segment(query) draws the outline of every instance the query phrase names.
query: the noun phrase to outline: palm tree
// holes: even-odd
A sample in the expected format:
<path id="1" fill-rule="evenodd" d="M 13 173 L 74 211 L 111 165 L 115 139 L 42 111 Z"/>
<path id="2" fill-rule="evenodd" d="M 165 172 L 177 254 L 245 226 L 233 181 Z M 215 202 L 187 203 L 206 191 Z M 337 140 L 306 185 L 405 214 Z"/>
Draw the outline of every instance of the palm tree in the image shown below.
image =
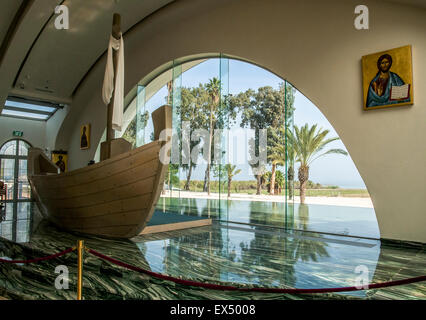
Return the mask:
<path id="1" fill-rule="evenodd" d="M 285 150 L 285 145 L 281 144 L 275 145 L 271 150 L 270 160 L 275 161 L 276 165 L 285 165 L 285 160 L 286 158 L 285 155 L 287 151 L 288 164 L 287 175 L 289 194 L 289 199 L 292 199 L 293 195 L 294 167 L 294 161 L 296 157 L 295 151 L 290 142 L 287 140 L 287 150 Z"/>
<path id="2" fill-rule="evenodd" d="M 282 190 L 285 186 L 285 175 L 281 172 L 283 171 L 277 170 L 276 173 L 276 179 L 275 177 L 276 185 L 276 190 L 278 191 L 278 195 L 280 195 L 282 191 Z"/>
<path id="3" fill-rule="evenodd" d="M 296 157 L 296 161 L 300 163 L 300 166 L 298 172 L 298 177 L 300 184 L 300 202 L 303 204 L 305 200 L 306 185 L 309 178 L 309 168 L 313 161 L 328 154 L 336 154 L 349 155 L 344 149 L 333 149 L 323 152 L 323 149 L 330 143 L 340 139 L 337 137 L 327 139 L 326 137 L 329 133 L 329 130 L 324 130 L 321 128 L 317 130 L 317 124 L 316 124 L 309 128 L 308 124 L 306 124 L 300 128 L 295 125 L 294 128 L 294 134 L 290 131 L 287 138 L 294 149 Z"/>
<path id="4" fill-rule="evenodd" d="M 272 164 L 270 182 L 269 193 L 274 196 L 275 191 L 276 173 L 276 169 L 278 165 L 285 165 L 285 149 L 283 145 L 281 144 L 277 144 L 276 146 L 271 148 L 268 157 Z"/>
<path id="5" fill-rule="evenodd" d="M 288 183 L 289 197 L 290 201 L 293 197 L 294 193 L 293 186 L 294 188 L 294 163 L 296 156 L 295 150 L 293 146 L 288 139 L 287 144 L 287 150 L 288 164 L 287 175 Z"/>
<path id="6" fill-rule="evenodd" d="M 214 177 L 218 178 L 219 180 L 219 191 L 223 183 L 223 188 L 227 180 L 228 184 L 228 197 L 230 197 L 231 186 L 233 177 L 240 173 L 241 169 L 236 170 L 236 165 L 227 164 L 225 165 L 217 165 L 213 166 L 213 171 Z"/>
<path id="7" fill-rule="evenodd" d="M 262 175 L 260 175 L 261 179 L 260 184 L 261 182 L 261 189 L 264 185 L 267 188 L 270 184 L 271 177 L 271 173 L 270 171 L 266 171 L 266 168 Z"/>
<path id="8" fill-rule="evenodd" d="M 210 111 L 209 136 L 207 166 L 205 176 L 205 181 L 203 191 L 208 193 L 210 196 L 210 180 L 211 158 L 212 141 L 213 135 L 213 114 L 219 103 L 220 98 L 220 94 L 221 84 L 219 78 L 213 77 L 215 78 L 209 80 L 209 82 L 206 86 L 207 91 L 211 99 L 210 104 Z"/>
<path id="9" fill-rule="evenodd" d="M 276 174 L 276 167 L 279 165 L 286 166 L 286 158 L 288 162 L 287 178 L 289 182 L 289 196 L 291 200 L 293 194 L 292 183 L 294 179 L 294 157 L 295 159 L 294 151 L 289 140 L 283 141 L 285 136 L 286 128 L 281 127 L 275 135 L 273 140 L 272 145 L 269 149 L 269 153 L 268 157 L 272 164 L 272 170 L 270 190 L 270 194 L 274 194 L 273 189 L 271 188 L 275 188 Z"/>
<path id="10" fill-rule="evenodd" d="M 234 176 L 235 176 L 241 172 L 241 169 L 236 170 L 236 165 L 226 164 L 225 167 L 227 173 L 228 183 L 228 197 L 230 197 L 230 193 L 232 180 Z"/>

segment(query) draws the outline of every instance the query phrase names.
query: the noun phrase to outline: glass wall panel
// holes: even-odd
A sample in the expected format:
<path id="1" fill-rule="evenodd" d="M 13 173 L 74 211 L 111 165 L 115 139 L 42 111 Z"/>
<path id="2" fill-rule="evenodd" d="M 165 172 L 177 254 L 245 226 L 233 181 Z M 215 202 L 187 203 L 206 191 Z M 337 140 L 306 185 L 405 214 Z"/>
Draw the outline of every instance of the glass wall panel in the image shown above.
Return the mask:
<path id="1" fill-rule="evenodd" d="M 28 150 L 30 147 L 31 146 L 24 141 L 20 140 L 19 143 L 19 151 L 18 155 L 21 156 L 28 156 Z"/>
<path id="2" fill-rule="evenodd" d="M 138 85 L 136 95 L 134 101 L 131 103 L 136 110 L 137 115 L 133 121 L 131 121 L 123 136 L 126 140 L 130 141 L 135 140 L 134 146 L 138 147 L 151 142 L 154 141 L 154 128 L 151 114 L 158 108 L 164 105 L 168 98 L 168 93 L 167 86 L 165 85 L 153 88 L 153 86 L 144 86 Z"/>
<path id="3" fill-rule="evenodd" d="M 182 146 L 182 119 L 181 115 L 182 109 L 182 64 L 176 64 L 172 70 L 172 79 L 166 85 L 168 94 L 166 102 L 172 105 L 172 143 L 170 164 L 169 164 L 165 179 L 165 195 L 169 199 L 164 199 L 168 204 L 167 212 L 172 213 L 181 214 L 182 208 L 180 194 L 180 183 L 181 179 L 184 174 L 181 166 L 182 160 L 181 154 Z"/>
<path id="4" fill-rule="evenodd" d="M 295 201 L 294 205 L 295 229 L 312 232 L 323 232 L 337 234 L 376 238 L 380 237 L 377 221 L 371 199 L 360 175 L 338 134 L 330 123 L 317 107 L 306 97 L 299 90 L 295 93 L 294 129 L 290 134 L 294 138 L 292 143 L 296 150 L 294 167 L 295 175 Z"/>
<path id="5" fill-rule="evenodd" d="M 30 202 L 18 202 L 17 205 L 17 219 L 20 220 L 29 220 L 30 218 L 32 207 L 34 204 Z"/>
<path id="6" fill-rule="evenodd" d="M 146 140 L 145 137 L 145 130 L 149 116 L 146 112 L 145 107 L 145 87 L 143 86 L 138 85 L 137 87 L 136 106 L 136 146 L 138 147 L 144 145 Z"/>
<path id="7" fill-rule="evenodd" d="M 21 160 L 20 158 L 19 162 L 18 181 L 18 190 L 17 199 L 19 200 L 30 199 L 31 195 L 31 188 L 28 181 L 27 174 L 27 160 Z"/>
<path id="8" fill-rule="evenodd" d="M 0 236 L 13 241 L 24 242 L 28 241 L 28 235 L 24 235 L 24 228 L 28 234 L 30 209 L 31 204 L 30 200 L 31 196 L 30 187 L 27 176 L 27 160 L 29 144 L 22 140 L 14 140 L 6 143 L 1 147 L 0 156 L 0 180 L 6 183 L 7 189 L 7 200 L 0 213 Z"/>
<path id="9" fill-rule="evenodd" d="M 0 221 L 0 236 L 9 240 L 20 243 L 27 242 L 29 241 L 31 224 L 31 214 L 34 203 L 27 201 L 23 202 L 10 202 L 6 204 L 6 210 L 5 214 Z"/>
<path id="10" fill-rule="evenodd" d="M 29 219 L 25 219 L 27 220 L 18 220 L 16 223 L 16 242 L 19 243 L 24 243 L 29 241 L 30 237 L 30 226 L 31 224 Z"/>
<path id="11" fill-rule="evenodd" d="M 330 172 L 334 165 L 316 166 L 322 162 L 315 159 L 313 166 L 302 154 L 306 149 L 301 142 L 302 127 L 306 125 L 305 131 L 316 125 L 317 130 L 325 124 L 331 138 L 337 136 L 329 123 L 318 117 L 316 107 L 287 81 L 260 67 L 221 55 L 214 58 L 199 59 L 187 62 L 175 61 L 172 67 L 148 84 L 137 88 L 136 146 L 153 141 L 153 128 L 151 113 L 166 102 L 173 107 L 173 140 L 172 157 L 166 177 L 163 191 L 157 205 L 158 211 L 187 215 L 208 217 L 221 221 L 265 225 L 287 229 L 364 235 L 363 230 L 369 229 L 362 220 L 377 226 L 373 207 L 367 214 L 358 208 L 359 215 L 354 225 L 347 217 L 337 223 L 333 214 L 340 210 L 333 207 L 333 197 L 350 192 L 339 187 L 328 185 L 328 181 L 337 181 L 336 173 Z M 362 196 L 369 196 L 356 189 L 354 195 L 359 191 Z M 222 239 L 226 244 L 227 234 Z M 323 201 L 322 205 L 313 204 Z"/>
<path id="12" fill-rule="evenodd" d="M 30 199 L 31 195 L 30 192 L 30 188 L 27 177 L 27 160 L 28 150 L 30 146 L 29 144 L 22 140 L 13 140 L 6 143 L 1 147 L 0 156 L 0 179 L 7 185 L 7 200 L 10 201 Z"/>
<path id="13" fill-rule="evenodd" d="M 0 235 L 1 237 L 11 241 L 13 241 L 13 222 L 11 221 L 4 221 L 0 223 Z"/>
<path id="14" fill-rule="evenodd" d="M 294 132 L 294 110 L 295 90 L 285 79 L 284 84 L 284 90 L 283 90 L 285 106 L 285 132 L 284 145 L 285 159 L 286 159 L 284 168 L 285 182 L 285 197 L 286 201 L 285 214 L 285 228 L 289 230 L 294 229 L 294 201 L 295 197 L 294 184 L 295 176 L 294 167 L 296 159 L 295 150 L 291 142 L 291 138 Z"/>
<path id="15" fill-rule="evenodd" d="M 1 149 L 0 150 L 0 155 L 16 155 L 16 150 L 17 140 L 12 140 L 14 141 L 10 141 L 3 145 Z"/>
<path id="16" fill-rule="evenodd" d="M 216 109 L 216 121 L 215 130 L 213 134 L 213 182 L 219 185 L 217 189 L 219 200 L 219 219 L 222 221 L 229 221 L 229 212 L 228 208 L 229 204 L 229 197 L 231 190 L 230 177 L 231 179 L 234 169 L 230 158 L 229 147 L 230 111 L 229 104 L 229 59 L 225 57 L 221 56 L 219 63 L 219 81 L 216 85 L 214 79 L 210 80 L 208 88 Z M 219 91 L 216 93 L 216 88 Z"/>
<path id="17" fill-rule="evenodd" d="M 173 107 L 176 112 L 176 116 L 181 126 L 181 131 L 177 130 L 180 138 L 180 165 L 178 173 L 179 179 L 179 194 L 180 200 L 171 198 L 171 202 L 180 203 L 181 213 L 210 217 L 216 217 L 220 214 L 219 179 L 215 171 L 214 146 L 212 142 L 218 123 L 218 112 L 220 96 L 220 60 L 216 58 L 182 65 L 174 68 L 174 92 Z"/>
<path id="18" fill-rule="evenodd" d="M 0 179 L 4 182 L 7 187 L 7 200 L 14 200 L 14 196 L 15 176 L 15 159 L 1 159 L 0 172 Z M 15 147 L 16 149 L 16 144 Z"/>
<path id="19" fill-rule="evenodd" d="M 13 220 L 14 208 L 14 207 L 13 203 L 7 203 L 6 206 L 6 213 L 3 219 L 4 221 L 8 221 Z"/>

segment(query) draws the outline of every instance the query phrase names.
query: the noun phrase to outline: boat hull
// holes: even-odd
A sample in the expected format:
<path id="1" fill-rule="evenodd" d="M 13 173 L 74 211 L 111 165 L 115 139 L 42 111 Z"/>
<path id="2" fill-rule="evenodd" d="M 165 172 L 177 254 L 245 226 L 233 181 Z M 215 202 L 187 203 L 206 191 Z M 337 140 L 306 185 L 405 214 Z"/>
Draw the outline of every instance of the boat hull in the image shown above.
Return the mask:
<path id="1" fill-rule="evenodd" d="M 100 236 L 116 238 L 130 238 L 140 234 L 152 216 L 163 186 L 167 166 L 160 161 L 160 153 L 163 143 L 158 140 L 139 148 L 93 165 L 66 173 L 59 174 L 49 173 L 37 174 L 40 161 L 44 155 L 39 149 L 30 150 L 29 157 L 29 173 L 28 178 L 34 194 L 43 215 L 52 222 L 62 228 L 73 231 Z"/>

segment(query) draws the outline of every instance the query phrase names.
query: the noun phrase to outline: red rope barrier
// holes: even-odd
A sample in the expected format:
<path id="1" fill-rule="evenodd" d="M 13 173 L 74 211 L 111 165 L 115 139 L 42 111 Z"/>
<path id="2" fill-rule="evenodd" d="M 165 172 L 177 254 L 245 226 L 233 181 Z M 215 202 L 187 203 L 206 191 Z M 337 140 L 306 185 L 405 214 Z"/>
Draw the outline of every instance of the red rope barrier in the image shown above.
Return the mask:
<path id="1" fill-rule="evenodd" d="M 422 276 L 418 277 L 381 283 L 371 284 L 366 287 L 369 289 L 359 288 L 354 286 L 350 287 L 326 288 L 312 289 L 294 289 L 272 288 L 245 288 L 223 285 L 212 284 L 180 279 L 154 272 L 143 269 L 120 261 L 102 254 L 91 249 L 86 249 L 89 253 L 119 266 L 157 278 L 188 286 L 192 286 L 205 288 L 215 290 L 240 291 L 251 292 L 276 293 L 297 294 L 327 293 L 338 292 L 344 292 L 365 290 L 382 288 L 426 281 L 426 276 Z"/>
<path id="2" fill-rule="evenodd" d="M 48 256 L 34 259 L 28 260 L 12 260 L 0 259 L 0 263 L 7 263 L 16 264 L 20 263 L 24 264 L 37 263 L 37 262 L 49 260 L 54 259 L 67 254 L 75 250 L 75 248 L 70 248 L 61 252 Z"/>

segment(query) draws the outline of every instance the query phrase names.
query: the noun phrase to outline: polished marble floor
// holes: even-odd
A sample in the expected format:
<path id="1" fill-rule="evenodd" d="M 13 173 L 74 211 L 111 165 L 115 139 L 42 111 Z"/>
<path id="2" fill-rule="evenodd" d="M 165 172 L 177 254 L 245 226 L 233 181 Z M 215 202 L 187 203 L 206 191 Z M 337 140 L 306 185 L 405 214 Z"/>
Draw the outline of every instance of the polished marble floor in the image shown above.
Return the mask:
<path id="1" fill-rule="evenodd" d="M 297 229 L 305 231 L 309 231 L 344 235 L 380 239 L 380 234 L 375 212 L 373 208 L 351 207 L 347 207 L 327 205 L 302 205 L 288 201 L 287 203 L 283 202 L 252 201 L 244 200 L 209 199 L 168 197 L 161 197 L 157 204 L 157 209 L 179 214 L 196 216 L 207 217 L 224 221 L 230 221 L 248 224 L 256 224 L 272 226 L 289 229 Z"/>
<path id="2" fill-rule="evenodd" d="M 19 216 L 7 217 L 0 224 L 0 258 L 23 259 L 48 255 L 75 245 L 77 239 L 84 239 L 86 246 L 125 262 L 154 271 L 178 277 L 213 283 L 222 283 L 245 286 L 313 288 L 353 286 L 359 274 L 354 271 L 359 266 L 364 266 L 364 273 L 371 283 L 395 280 L 426 274 L 426 248 L 422 245 L 393 243 L 361 238 L 276 228 L 258 225 L 254 226 L 216 222 L 211 226 L 136 237 L 130 240 L 109 240 L 64 232 L 42 220 L 34 205 L 28 204 Z M 85 299 L 426 299 L 426 282 L 390 288 L 337 294 L 295 295 L 216 291 L 183 286 L 125 270 L 87 254 L 84 259 L 84 271 L 83 294 Z M 76 253 L 58 259 L 29 265 L 16 265 L 0 264 L 0 296 L 16 299 L 75 299 L 76 267 Z M 68 290 L 57 290 L 54 285 L 56 277 L 55 269 L 59 264 L 69 267 L 70 285 Z M 295 215 L 298 221 L 307 221 L 306 209 L 301 216 Z"/>

